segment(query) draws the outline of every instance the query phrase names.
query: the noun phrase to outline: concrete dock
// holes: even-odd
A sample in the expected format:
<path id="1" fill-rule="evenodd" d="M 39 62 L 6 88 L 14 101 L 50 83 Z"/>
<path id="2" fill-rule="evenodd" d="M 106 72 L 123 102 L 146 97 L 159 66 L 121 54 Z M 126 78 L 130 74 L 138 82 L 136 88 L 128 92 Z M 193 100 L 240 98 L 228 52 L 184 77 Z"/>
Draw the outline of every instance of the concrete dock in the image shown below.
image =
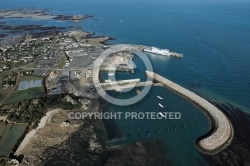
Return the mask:
<path id="1" fill-rule="evenodd" d="M 174 52 L 170 52 L 170 56 L 177 57 L 178 58 L 182 58 L 183 56 L 183 54 L 178 53 Z"/>
<path id="2" fill-rule="evenodd" d="M 131 83 L 130 83 L 123 85 L 115 86 L 117 85 L 108 86 L 104 86 L 103 89 L 106 90 L 112 90 L 121 91 L 123 89 L 127 89 L 137 87 L 153 86 L 164 86 L 160 83 L 153 83 L 150 81 L 146 82 L 139 82 L 135 84 Z"/>
<path id="3" fill-rule="evenodd" d="M 222 112 L 216 107 L 201 97 L 190 91 L 161 76 L 157 74 L 152 72 L 146 71 L 147 76 L 161 83 L 167 88 L 172 91 L 185 98 L 192 102 L 196 105 L 200 107 L 203 112 L 207 115 L 212 125 L 212 128 L 210 132 L 208 132 L 212 134 L 207 134 L 199 139 L 198 141 L 197 139 L 197 148 L 202 152 L 211 155 L 216 154 L 222 151 L 229 146 L 233 138 L 234 132 L 232 125 L 228 118 L 227 118 L 223 112 Z"/>
<path id="4" fill-rule="evenodd" d="M 103 83 L 98 84 L 102 87 L 108 86 L 123 85 L 131 84 L 135 84 L 140 82 L 140 81 L 139 77 L 138 79 L 133 79 L 123 80 L 115 81 L 105 80 L 105 82 Z"/>

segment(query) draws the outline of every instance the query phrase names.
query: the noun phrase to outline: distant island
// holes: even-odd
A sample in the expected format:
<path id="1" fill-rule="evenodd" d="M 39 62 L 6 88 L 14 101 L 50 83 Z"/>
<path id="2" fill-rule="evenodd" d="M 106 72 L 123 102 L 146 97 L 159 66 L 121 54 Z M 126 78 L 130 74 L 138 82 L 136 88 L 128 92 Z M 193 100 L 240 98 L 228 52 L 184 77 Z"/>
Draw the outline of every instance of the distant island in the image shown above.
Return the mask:
<path id="1" fill-rule="evenodd" d="M 82 21 L 85 19 L 92 17 L 93 16 L 87 15 L 83 15 L 85 16 L 79 15 L 61 15 L 63 14 L 56 15 L 50 14 L 44 10 L 32 9 L 19 9 L 15 10 L 5 9 L 7 10 L 1 9 L 0 12 L 0 19 L 9 18 L 17 18 L 34 19 L 45 19 L 43 20 L 52 19 L 62 21 L 66 21 L 64 20 L 71 21 Z"/>

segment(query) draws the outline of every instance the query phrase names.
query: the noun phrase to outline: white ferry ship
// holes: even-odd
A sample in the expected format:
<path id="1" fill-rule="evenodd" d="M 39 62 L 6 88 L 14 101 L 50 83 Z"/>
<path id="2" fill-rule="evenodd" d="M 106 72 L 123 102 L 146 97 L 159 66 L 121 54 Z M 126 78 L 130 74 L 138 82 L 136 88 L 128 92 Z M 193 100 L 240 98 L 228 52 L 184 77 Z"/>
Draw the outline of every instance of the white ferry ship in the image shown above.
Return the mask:
<path id="1" fill-rule="evenodd" d="M 149 48 L 144 48 L 144 52 L 147 52 L 155 54 L 164 55 L 170 56 L 170 51 L 167 49 L 161 49 L 154 47 L 147 47 Z"/>

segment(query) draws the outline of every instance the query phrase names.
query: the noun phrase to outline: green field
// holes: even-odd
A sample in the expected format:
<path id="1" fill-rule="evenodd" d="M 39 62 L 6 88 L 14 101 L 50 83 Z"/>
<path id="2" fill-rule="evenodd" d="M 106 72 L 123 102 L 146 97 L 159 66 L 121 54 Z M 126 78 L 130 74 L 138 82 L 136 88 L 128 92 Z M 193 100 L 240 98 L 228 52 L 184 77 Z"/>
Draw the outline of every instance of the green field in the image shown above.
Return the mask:
<path id="1" fill-rule="evenodd" d="M 0 140 L 6 126 L 6 123 L 4 122 L 0 122 Z"/>
<path id="2" fill-rule="evenodd" d="M 65 65 L 66 64 L 66 60 L 62 59 L 60 59 L 58 63 L 58 68 L 62 69 Z"/>
<path id="3" fill-rule="evenodd" d="M 5 141 L 7 137 L 9 132 L 11 129 L 13 125 L 14 124 L 7 124 L 3 133 L 0 140 L 0 150 Z"/>
<path id="4" fill-rule="evenodd" d="M 45 77 L 33 76 L 21 76 L 20 79 L 20 81 L 24 81 L 33 80 L 43 80 L 44 78 Z"/>
<path id="5" fill-rule="evenodd" d="M 24 66 L 27 68 L 35 68 L 36 64 L 36 62 L 32 62 L 26 65 Z"/>
<path id="6" fill-rule="evenodd" d="M 6 104 L 18 103 L 19 102 L 25 99 L 30 99 L 40 97 L 46 94 L 45 93 L 44 87 L 35 87 L 37 88 L 32 88 L 25 90 L 18 90 L 14 92 L 11 96 L 5 103 Z"/>
<path id="7" fill-rule="evenodd" d="M 12 72 L 10 71 L 4 71 L 0 73 L 0 90 L 2 88 L 3 80 L 3 78 L 4 76 L 12 74 Z"/>
<path id="8" fill-rule="evenodd" d="M 28 126 L 28 124 L 22 123 L 18 123 L 13 125 L 12 124 L 8 124 L 7 127 L 9 126 L 8 125 L 14 126 L 9 130 L 9 128 L 8 130 L 5 134 L 7 133 L 7 135 L 2 144 L 0 144 L 0 156 L 4 156 L 3 157 L 7 156 L 11 153 L 13 148 L 17 143 L 18 141 L 24 133 Z M 2 141 L 2 137 L 1 139 L 0 141 Z"/>

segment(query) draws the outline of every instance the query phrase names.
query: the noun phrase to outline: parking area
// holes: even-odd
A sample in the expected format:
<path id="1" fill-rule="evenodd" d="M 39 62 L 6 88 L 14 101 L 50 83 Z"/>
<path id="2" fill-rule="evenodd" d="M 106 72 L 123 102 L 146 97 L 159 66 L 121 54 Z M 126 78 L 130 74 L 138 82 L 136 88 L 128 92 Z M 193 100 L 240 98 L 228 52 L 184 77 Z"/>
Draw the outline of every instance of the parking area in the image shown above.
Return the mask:
<path id="1" fill-rule="evenodd" d="M 40 59 L 36 65 L 36 68 L 56 68 L 58 64 L 58 61 L 60 60 L 56 59 L 42 59 L 41 61 Z"/>
<path id="2" fill-rule="evenodd" d="M 39 76 L 45 76 L 49 73 L 49 69 L 53 69 L 57 68 L 59 60 L 57 59 L 42 59 L 41 61 L 40 59 L 36 65 L 36 69 L 33 71 L 32 75 Z"/>
<path id="3" fill-rule="evenodd" d="M 70 63 L 69 64 L 69 65 L 64 67 L 64 69 L 74 69 L 78 70 L 77 69 L 81 70 L 81 69 L 89 67 L 92 63 L 94 61 L 93 58 L 92 58 L 89 56 L 85 56 L 81 57 L 74 57 Z"/>

